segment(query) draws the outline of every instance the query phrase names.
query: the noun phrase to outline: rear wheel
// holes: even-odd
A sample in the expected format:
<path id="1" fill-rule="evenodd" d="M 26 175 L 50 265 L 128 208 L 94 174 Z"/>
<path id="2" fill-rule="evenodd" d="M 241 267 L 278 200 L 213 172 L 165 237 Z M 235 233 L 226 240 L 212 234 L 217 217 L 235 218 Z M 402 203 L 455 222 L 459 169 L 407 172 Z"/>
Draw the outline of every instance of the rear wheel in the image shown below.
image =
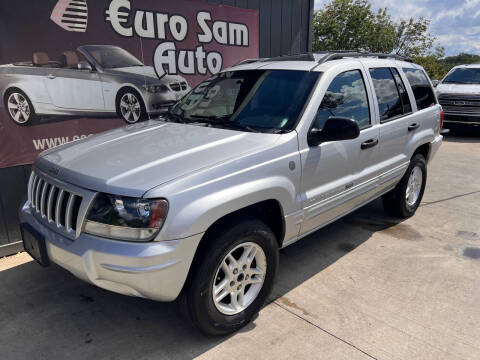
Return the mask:
<path id="1" fill-rule="evenodd" d="M 395 189 L 383 196 L 383 204 L 385 211 L 391 215 L 402 218 L 407 218 L 413 216 L 422 200 L 426 184 L 427 174 L 427 170 L 425 158 L 420 154 L 418 154 L 413 157 L 405 174 L 400 182 Z"/>
<path id="2" fill-rule="evenodd" d="M 132 89 L 126 89 L 121 91 L 117 97 L 117 112 L 120 117 L 128 124 L 133 124 L 147 119 L 148 117 L 145 106 L 141 97 L 138 92 Z"/>
<path id="3" fill-rule="evenodd" d="M 194 324 L 203 332 L 210 335 L 223 335 L 231 333 L 246 325 L 261 308 L 270 292 L 277 268 L 278 260 L 278 248 L 276 238 L 270 229 L 261 221 L 254 219 L 249 219 L 231 226 L 220 232 L 213 239 L 205 239 L 208 243 L 197 254 L 192 272 L 183 295 L 184 299 L 185 310 Z"/>
<path id="4" fill-rule="evenodd" d="M 33 106 L 27 95 L 20 90 L 14 89 L 15 90 L 8 91 L 4 99 L 7 112 L 11 120 L 18 125 L 25 126 L 29 124 L 35 117 L 35 114 Z"/>

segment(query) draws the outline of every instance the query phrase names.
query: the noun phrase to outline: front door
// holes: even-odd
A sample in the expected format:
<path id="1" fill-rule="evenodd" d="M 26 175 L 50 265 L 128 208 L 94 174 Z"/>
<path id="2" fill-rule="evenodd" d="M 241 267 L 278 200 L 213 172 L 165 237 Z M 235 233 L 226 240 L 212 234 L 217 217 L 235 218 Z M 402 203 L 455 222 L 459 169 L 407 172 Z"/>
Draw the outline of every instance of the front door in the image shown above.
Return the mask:
<path id="1" fill-rule="evenodd" d="M 101 82 L 98 73 L 94 71 L 66 68 L 62 69 L 55 69 L 45 77 L 45 83 L 52 102 L 56 107 L 65 109 L 99 111 L 104 111 L 105 109 Z"/>
<path id="2" fill-rule="evenodd" d="M 313 147 L 307 145 L 301 150 L 302 168 L 303 221 L 301 229 L 302 234 L 310 232 L 323 225 L 327 224 L 365 202 L 375 190 L 378 173 L 378 126 L 372 122 L 374 115 L 371 104 L 372 100 L 371 95 L 367 92 L 365 71 L 359 62 L 358 68 L 346 70 L 332 76 L 332 80 L 326 80 L 329 84 L 315 118 L 312 127 L 322 129 L 328 117 L 345 117 L 354 119 L 358 124 L 361 130 L 360 135 L 357 139 L 324 143 Z"/>

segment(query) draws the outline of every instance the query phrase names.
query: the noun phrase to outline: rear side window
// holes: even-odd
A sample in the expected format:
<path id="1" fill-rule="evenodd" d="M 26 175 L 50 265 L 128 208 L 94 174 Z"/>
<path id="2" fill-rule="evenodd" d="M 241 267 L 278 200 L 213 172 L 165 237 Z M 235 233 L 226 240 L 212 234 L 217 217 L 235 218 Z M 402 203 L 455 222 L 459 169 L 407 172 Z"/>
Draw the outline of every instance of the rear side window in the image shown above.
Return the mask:
<path id="1" fill-rule="evenodd" d="M 372 68 L 370 72 L 373 82 L 379 107 L 380 115 L 380 120 L 384 122 L 390 119 L 400 116 L 404 114 L 402 102 L 397 85 L 389 68 Z"/>
<path id="2" fill-rule="evenodd" d="M 408 68 L 404 68 L 403 70 L 406 76 L 409 81 L 412 88 L 417 105 L 419 111 L 420 110 L 425 109 L 432 106 L 436 104 L 436 101 L 433 90 L 426 75 L 423 70 Z"/>
<path id="3" fill-rule="evenodd" d="M 395 68 L 391 68 L 392 73 L 394 76 L 395 81 L 399 92 L 402 103 L 403 109 L 403 114 L 407 114 L 412 112 L 412 108 L 409 96 L 406 89 L 405 85 L 397 69 Z"/>
<path id="4" fill-rule="evenodd" d="M 367 94 L 364 80 L 360 70 L 352 70 L 340 74 L 333 80 L 329 86 L 318 111 L 314 127 L 318 129 L 322 129 L 326 121 L 329 117 L 345 117 L 350 118 L 356 121 L 361 129 L 370 126 L 370 113 Z"/>

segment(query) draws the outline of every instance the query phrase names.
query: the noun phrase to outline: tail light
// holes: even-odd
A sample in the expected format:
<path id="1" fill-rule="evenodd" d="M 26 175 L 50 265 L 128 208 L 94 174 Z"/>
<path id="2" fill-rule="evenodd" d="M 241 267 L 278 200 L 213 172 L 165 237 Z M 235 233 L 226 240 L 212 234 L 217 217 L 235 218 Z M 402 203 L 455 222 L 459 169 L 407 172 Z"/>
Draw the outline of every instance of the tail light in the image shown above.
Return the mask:
<path id="1" fill-rule="evenodd" d="M 443 128 L 444 120 L 444 112 L 443 108 L 440 112 L 440 132 Z"/>

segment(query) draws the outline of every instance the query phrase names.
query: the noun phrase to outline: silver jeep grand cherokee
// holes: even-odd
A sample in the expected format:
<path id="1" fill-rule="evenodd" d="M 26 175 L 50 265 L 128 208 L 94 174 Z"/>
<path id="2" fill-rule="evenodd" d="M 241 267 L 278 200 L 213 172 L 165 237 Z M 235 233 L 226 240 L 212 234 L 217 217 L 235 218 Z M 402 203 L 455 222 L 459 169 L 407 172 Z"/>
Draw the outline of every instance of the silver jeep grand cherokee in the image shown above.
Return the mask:
<path id="1" fill-rule="evenodd" d="M 28 200 L 20 210 L 25 249 L 41 264 L 56 263 L 81 278 L 103 288 L 120 293 L 163 301 L 178 300 L 194 323 L 204 332 L 218 335 L 233 332 L 246 324 L 261 307 L 271 290 L 278 264 L 278 251 L 333 221 L 381 196 L 386 210 L 392 215 L 403 218 L 411 217 L 418 208 L 425 189 L 428 165 L 441 144 L 442 110 L 424 70 L 406 59 L 379 54 L 351 53 L 324 54 L 245 61 L 206 80 L 174 106 L 160 120 L 125 127 L 52 149 L 41 154 L 34 165 L 28 188 Z"/>

